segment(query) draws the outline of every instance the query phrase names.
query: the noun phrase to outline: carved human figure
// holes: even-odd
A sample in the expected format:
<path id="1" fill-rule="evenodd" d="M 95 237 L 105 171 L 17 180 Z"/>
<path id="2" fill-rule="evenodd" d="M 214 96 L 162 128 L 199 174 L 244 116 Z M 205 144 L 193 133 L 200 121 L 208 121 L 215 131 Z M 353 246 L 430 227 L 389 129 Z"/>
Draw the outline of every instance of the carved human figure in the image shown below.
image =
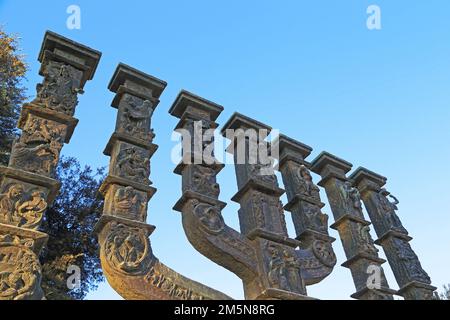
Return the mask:
<path id="1" fill-rule="evenodd" d="M 59 159 L 59 153 L 62 147 L 62 144 L 60 140 L 51 140 L 50 142 L 28 143 L 25 139 L 17 138 L 13 144 L 12 155 L 10 161 L 10 166 L 22 169 L 31 172 L 48 176 L 54 175 L 53 174 Z"/>
<path id="2" fill-rule="evenodd" d="M 128 217 L 130 216 L 133 218 L 140 219 L 145 222 L 145 204 L 141 196 L 133 187 L 128 186 L 126 187 L 120 187 L 116 192 L 114 196 L 114 211 L 116 214 Z"/>
<path id="3" fill-rule="evenodd" d="M 367 225 L 365 225 L 358 223 L 357 227 L 358 229 L 358 242 L 357 242 L 361 247 L 363 251 L 368 253 L 370 254 L 377 255 L 378 251 L 373 242 L 373 240 L 370 234 L 370 227 Z"/>
<path id="4" fill-rule="evenodd" d="M 225 227 L 225 223 L 219 207 L 204 203 L 201 203 L 196 200 L 193 200 L 193 204 L 194 208 L 193 211 L 200 221 L 202 227 L 209 233 L 218 233 L 222 231 Z"/>
<path id="5" fill-rule="evenodd" d="M 320 201 L 320 190 L 314 183 L 311 175 L 308 169 L 303 165 L 301 165 L 298 169 L 295 176 L 294 176 L 296 184 L 298 187 L 298 192 L 302 194 L 303 195 L 310 197 L 317 201 Z"/>
<path id="6" fill-rule="evenodd" d="M 47 208 L 47 203 L 45 199 L 45 195 L 41 190 L 37 190 L 30 191 L 31 196 L 30 198 L 20 202 L 16 202 L 16 211 L 17 215 L 20 219 L 19 226 L 25 228 L 29 228 L 34 229 L 38 228 L 43 217 L 44 212 Z"/>
<path id="7" fill-rule="evenodd" d="M 403 226 L 399 218 L 396 213 L 396 210 L 398 210 L 397 206 L 399 203 L 398 199 L 394 196 L 390 194 L 387 190 L 383 188 L 379 191 L 377 195 L 379 200 L 379 207 L 384 217 L 385 217 L 389 227 L 398 231 L 405 234 L 408 234 L 407 230 Z M 389 198 L 393 199 L 393 202 L 390 201 Z"/>
<path id="8" fill-rule="evenodd" d="M 283 260 L 283 256 L 281 250 L 278 246 L 270 244 L 267 249 L 270 256 L 269 269 L 268 277 L 269 283 L 272 287 L 277 288 L 283 290 L 290 291 L 288 280 L 285 274 L 285 263 Z"/>
<path id="9" fill-rule="evenodd" d="M 192 178 L 192 182 L 189 186 L 190 189 L 203 195 L 210 196 L 215 198 L 219 198 L 218 197 L 220 193 L 220 189 L 219 185 L 216 181 L 216 175 L 215 171 L 211 168 L 203 166 L 197 165 L 193 169 Z"/>
<path id="10" fill-rule="evenodd" d="M 292 254 L 289 250 L 284 249 L 283 252 L 284 267 L 289 285 L 288 286 L 289 288 L 296 287 L 301 287 L 301 281 L 302 281 L 299 274 L 300 270 L 300 263 L 297 257 Z"/>
<path id="11" fill-rule="evenodd" d="M 24 192 L 23 186 L 19 184 L 13 183 L 14 184 L 7 185 L 4 190 L 4 194 L 0 194 L 0 222 L 4 223 L 9 224 L 13 223 L 13 218 L 16 206 L 16 204 L 21 198 Z"/>
<path id="12" fill-rule="evenodd" d="M 39 289 L 40 275 L 40 265 L 37 257 L 31 250 L 12 246 L 7 246 L 0 249 L 0 263 L 1 267 L 0 278 L 0 300 L 23 300 L 40 298 L 37 293 Z"/>
<path id="13" fill-rule="evenodd" d="M 283 206 L 283 204 L 280 199 L 278 202 L 278 210 L 280 217 L 281 225 L 284 235 L 288 235 L 287 223 L 286 222 L 286 217 Z"/>
<path id="14" fill-rule="evenodd" d="M 143 271 L 142 265 L 148 253 L 148 241 L 143 230 L 137 228 L 133 228 L 120 224 L 113 224 L 111 231 L 105 243 L 105 252 L 108 258 L 108 260 L 113 266 L 122 271 L 131 273 Z"/>
<path id="15" fill-rule="evenodd" d="M 56 111 L 69 115 L 73 115 L 78 102 L 77 98 L 77 94 L 83 92 L 80 88 L 81 79 L 82 75 L 82 71 L 78 70 L 71 66 L 60 62 L 49 61 L 44 70 L 44 74 L 45 78 L 43 84 L 37 84 L 37 102 L 45 102 L 47 107 Z"/>
<path id="16" fill-rule="evenodd" d="M 117 164 L 119 175 L 127 178 L 136 179 L 138 182 L 151 184 L 152 183 L 149 179 L 150 171 L 150 163 L 149 159 L 142 154 L 136 147 L 132 147 L 124 149 L 119 153 L 118 158 L 119 159 Z"/>
<path id="17" fill-rule="evenodd" d="M 152 104 L 149 100 L 144 100 L 131 96 L 127 96 L 125 101 L 125 105 L 121 119 L 121 127 L 128 133 L 132 135 L 136 135 L 142 139 L 148 139 L 152 134 L 149 127 L 149 122 L 154 110 Z"/>
<path id="18" fill-rule="evenodd" d="M 260 180 L 269 184 L 274 184 L 278 181 L 277 180 L 271 163 L 264 164 L 258 163 L 256 164 L 249 165 L 249 176 L 258 180 Z"/>
<path id="19" fill-rule="evenodd" d="M 403 263 L 408 274 L 408 279 L 413 280 L 417 280 L 429 284 L 431 283 L 431 279 L 424 269 L 423 269 L 417 256 L 409 244 L 409 243 L 401 239 L 394 238 L 394 243 L 398 256 Z"/>
<path id="20" fill-rule="evenodd" d="M 264 228 L 266 223 L 265 220 L 265 212 L 267 208 L 267 200 L 265 196 L 258 192 L 255 192 L 252 197 L 254 198 L 252 198 L 253 206 L 252 204 L 254 218 L 256 226 L 256 227 L 260 228 Z"/>
<path id="21" fill-rule="evenodd" d="M 327 232 L 328 222 L 328 215 L 322 213 L 320 208 L 316 205 L 305 203 L 303 206 L 305 217 L 306 217 L 307 227 L 319 232 Z"/>
<path id="22" fill-rule="evenodd" d="M 352 208 L 357 210 L 358 214 L 363 215 L 362 210 L 361 196 L 357 188 L 353 187 L 352 183 L 349 181 L 345 181 L 341 188 L 341 192 L 344 199 L 346 203 L 350 204 Z"/>

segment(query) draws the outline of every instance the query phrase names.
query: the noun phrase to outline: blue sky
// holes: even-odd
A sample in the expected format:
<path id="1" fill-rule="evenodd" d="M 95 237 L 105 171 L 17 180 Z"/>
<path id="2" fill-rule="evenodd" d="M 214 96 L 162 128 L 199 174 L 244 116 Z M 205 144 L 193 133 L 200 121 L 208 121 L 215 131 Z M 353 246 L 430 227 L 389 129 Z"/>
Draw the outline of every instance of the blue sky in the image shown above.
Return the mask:
<path id="1" fill-rule="evenodd" d="M 388 177 L 388 189 L 400 199 L 399 214 L 413 238 L 412 245 L 436 286 L 450 282 L 448 267 L 450 260 L 450 206 L 448 201 L 450 120 L 450 2 L 446 0 L 415 1 L 353 0 L 277 1 L 128 1 L 126 6 L 122 1 L 42 1 L 2 0 L 0 4 L 0 21 L 8 31 L 18 33 L 30 67 L 26 85 L 32 98 L 35 85 L 39 81 L 37 57 L 45 30 L 51 30 L 102 51 L 103 56 L 94 79 L 87 84 L 76 113 L 80 121 L 70 144 L 64 147 L 63 154 L 77 157 L 82 163 L 104 167 L 110 160 L 101 153 L 114 129 L 116 110 L 109 107 L 113 96 L 106 87 L 118 63 L 123 62 L 169 82 L 154 116 L 153 124 L 160 148 L 152 159 L 152 179 L 158 191 L 150 203 L 148 221 L 158 227 L 151 238 L 154 251 L 163 262 L 180 272 L 237 298 L 243 297 L 241 282 L 237 277 L 206 259 L 192 248 L 184 235 L 179 214 L 170 210 L 180 195 L 181 178 L 173 174 L 170 153 L 172 148 L 171 133 L 177 121 L 166 112 L 180 90 L 186 89 L 223 105 L 225 109 L 217 121 L 223 125 L 235 110 L 269 124 L 283 133 L 314 147 L 312 159 L 324 149 L 353 163 L 355 168 L 361 165 Z M 320 284 L 307 289 L 310 296 L 325 299 L 347 298 L 355 291 L 350 272 L 339 265 L 346 260 L 339 242 L 333 244 L 339 260 L 334 273 Z M 233 167 L 229 165 L 220 173 L 221 199 L 229 203 L 223 214 L 227 222 L 238 229 L 237 206 L 229 200 L 236 191 Z M 372 4 L 380 5 L 382 15 L 382 30 L 370 31 L 366 28 L 366 8 Z M 68 30 L 66 9 L 71 3 L 81 7 L 81 30 Z M 108 299 L 119 298 L 106 283 L 89 295 L 88 299 Z M 391 287 L 398 287 L 386 263 L 385 267 Z M 328 205 L 324 211 L 331 215 Z"/>

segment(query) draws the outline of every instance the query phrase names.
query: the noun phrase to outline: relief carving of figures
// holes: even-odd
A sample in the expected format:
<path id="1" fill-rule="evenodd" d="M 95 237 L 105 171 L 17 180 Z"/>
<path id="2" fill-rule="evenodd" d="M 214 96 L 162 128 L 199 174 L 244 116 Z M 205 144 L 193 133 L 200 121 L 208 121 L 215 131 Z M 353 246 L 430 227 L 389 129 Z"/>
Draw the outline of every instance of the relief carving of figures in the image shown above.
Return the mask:
<path id="1" fill-rule="evenodd" d="M 143 101 L 142 99 L 132 96 L 128 95 L 125 99 L 126 104 L 123 111 L 120 121 L 121 126 L 119 131 L 123 131 L 128 134 L 132 135 L 144 140 L 148 140 L 152 141 L 154 137 L 152 130 L 150 130 L 150 120 L 154 111 L 153 106 L 151 102 L 147 100 Z"/>
<path id="2" fill-rule="evenodd" d="M 328 215 L 322 213 L 320 207 L 317 207 L 319 206 L 308 203 L 304 203 L 303 206 L 303 211 L 305 215 L 307 223 L 307 228 L 309 228 L 316 231 L 324 233 L 327 233 L 328 223 Z"/>
<path id="3" fill-rule="evenodd" d="M 208 147 L 209 150 L 208 156 L 214 156 L 214 148 L 209 146 L 214 142 L 213 130 L 215 127 L 213 121 L 203 119 L 201 120 L 196 120 L 190 118 L 186 120 L 184 127 L 190 134 L 183 138 L 189 139 L 191 153 L 196 152 L 200 152 L 203 154 Z"/>
<path id="4" fill-rule="evenodd" d="M 122 187 L 118 188 L 114 195 L 114 199 L 113 203 L 114 213 L 128 218 L 135 219 L 142 221 L 146 221 L 146 206 L 145 199 L 143 199 L 141 194 L 139 194 L 133 187 L 127 186 L 129 187 Z"/>
<path id="5" fill-rule="evenodd" d="M 77 94 L 83 92 L 80 88 L 81 80 L 83 72 L 69 65 L 62 63 L 53 61 L 49 61 L 46 66 L 43 73 L 45 78 L 43 83 L 37 85 L 37 97 L 35 101 L 39 103 L 43 103 L 50 109 L 72 116 L 78 103 Z"/>
<path id="6" fill-rule="evenodd" d="M 280 246 L 272 244 L 268 244 L 267 249 L 270 256 L 269 269 L 268 275 L 269 283 L 271 287 L 287 291 L 291 291 L 298 286 L 300 279 L 299 273 L 300 269 L 300 263 L 297 257 L 292 254 L 286 249 L 285 249 Z"/>
<path id="7" fill-rule="evenodd" d="M 266 224 L 265 219 L 265 212 L 267 209 L 267 201 L 266 197 L 262 194 L 258 192 L 255 192 L 252 197 L 252 204 L 253 214 L 256 226 L 254 227 L 260 228 L 264 228 Z"/>
<path id="8" fill-rule="evenodd" d="M 10 163 L 11 166 L 31 172 L 48 176 L 52 176 L 58 163 L 60 151 L 63 145 L 63 136 L 65 133 L 65 126 L 39 118 L 31 118 L 27 123 L 24 129 L 21 137 L 16 139 L 13 145 L 12 153 Z"/>
<path id="9" fill-rule="evenodd" d="M 409 243 L 401 239 L 394 238 L 394 243 L 398 256 L 403 263 L 405 267 L 408 271 L 408 279 L 412 280 L 416 280 L 424 283 L 431 284 L 431 280 L 427 273 L 423 269 L 417 256 L 409 244 Z"/>
<path id="10" fill-rule="evenodd" d="M 312 246 L 313 252 L 316 258 L 327 267 L 333 267 L 336 263 L 337 259 L 333 250 L 330 242 L 326 242 L 321 240 L 315 240 Z"/>
<path id="11" fill-rule="evenodd" d="M 312 179 L 312 177 L 308 169 L 303 165 L 301 165 L 294 176 L 296 187 L 297 185 L 298 191 L 299 193 L 305 196 L 310 197 L 317 201 L 320 201 L 320 190 L 314 183 Z"/>
<path id="12" fill-rule="evenodd" d="M 37 229 L 42 221 L 43 215 L 47 207 L 46 196 L 44 192 L 36 188 L 29 190 L 26 193 L 22 185 L 13 183 L 14 184 L 7 185 L 0 196 L 0 222 L 14 226 L 32 229 Z"/>
<path id="13" fill-rule="evenodd" d="M 19 137 L 14 143 L 12 150 L 12 154 L 10 162 L 11 166 L 31 172 L 48 176 L 53 175 L 54 170 L 58 162 L 60 146 L 56 143 L 44 144 L 34 146 L 25 144 Z"/>
<path id="14" fill-rule="evenodd" d="M 192 178 L 192 183 L 189 184 L 189 188 L 193 191 L 197 192 L 203 195 L 209 196 L 217 199 L 220 193 L 220 189 L 219 185 L 216 181 L 216 174 L 214 170 L 210 168 L 198 165 L 195 165 L 193 169 Z"/>
<path id="15" fill-rule="evenodd" d="M 198 218 L 200 222 L 200 226 L 207 232 L 211 234 L 215 234 L 219 233 L 223 231 L 225 227 L 225 223 L 219 207 L 204 203 L 201 203 L 197 200 L 192 200 L 193 210 L 194 215 Z"/>
<path id="16" fill-rule="evenodd" d="M 357 242 L 363 252 L 365 252 L 369 254 L 376 255 L 378 254 L 378 250 L 374 244 L 373 240 L 370 234 L 370 228 L 369 226 L 358 223 L 357 226 Z"/>
<path id="17" fill-rule="evenodd" d="M 134 274 L 142 272 L 145 268 L 145 262 L 149 255 L 149 242 L 145 230 L 137 228 L 133 228 L 122 224 L 112 223 L 111 230 L 104 244 L 105 248 L 105 254 L 109 262 L 117 269 L 126 273 L 132 273 Z"/>
<path id="18" fill-rule="evenodd" d="M 259 164 L 261 163 L 253 164 L 249 165 L 249 176 L 252 178 L 265 182 L 269 184 L 277 184 L 277 179 L 274 173 L 274 168 L 273 170 L 272 162 L 267 163 L 269 164 Z"/>
<path id="19" fill-rule="evenodd" d="M 119 176 L 131 179 L 137 182 L 147 184 L 153 184 L 149 179 L 150 171 L 150 161 L 146 153 L 142 151 L 135 147 L 132 147 L 121 150 L 118 156 L 117 168 Z"/>
<path id="20" fill-rule="evenodd" d="M 381 212 L 386 219 L 390 228 L 394 229 L 404 234 L 408 234 L 407 230 L 403 226 L 399 218 L 396 213 L 396 210 L 398 210 L 397 206 L 399 203 L 398 199 L 392 195 L 384 188 L 379 191 L 377 195 L 379 202 L 379 207 Z M 393 199 L 393 202 L 390 201 L 389 198 Z"/>
<path id="21" fill-rule="evenodd" d="M 284 210 L 283 205 L 281 201 L 281 199 L 278 203 L 278 210 L 280 215 L 281 225 L 283 232 L 286 235 L 288 235 L 288 232 L 286 220 L 286 216 Z"/>
<path id="22" fill-rule="evenodd" d="M 5 243 L 0 243 L 0 300 L 21 300 L 42 299 L 42 293 L 40 287 L 40 271 L 41 269 L 38 258 L 31 250 L 25 247 L 18 247 L 14 245 L 9 245 Z M 27 243 L 33 243 L 28 241 Z"/>
<path id="23" fill-rule="evenodd" d="M 361 196 L 357 188 L 353 187 L 351 182 L 347 181 L 342 185 L 342 186 L 340 190 L 343 198 L 345 202 L 346 203 L 351 205 L 352 209 L 355 209 L 361 216 L 363 215 L 362 210 Z"/>

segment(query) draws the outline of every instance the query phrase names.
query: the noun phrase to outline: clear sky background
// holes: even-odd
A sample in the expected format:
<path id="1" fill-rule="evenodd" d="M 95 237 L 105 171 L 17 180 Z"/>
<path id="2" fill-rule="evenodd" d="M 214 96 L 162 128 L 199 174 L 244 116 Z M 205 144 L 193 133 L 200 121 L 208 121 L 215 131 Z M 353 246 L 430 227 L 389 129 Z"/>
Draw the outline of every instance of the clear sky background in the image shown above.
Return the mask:
<path id="1" fill-rule="evenodd" d="M 107 166 L 109 158 L 101 154 L 114 128 L 116 112 L 110 105 L 113 95 L 106 87 L 118 63 L 123 62 L 169 82 L 152 119 L 160 148 L 152 159 L 152 179 L 158 191 L 150 203 L 148 222 L 158 227 L 151 237 L 154 252 L 164 263 L 187 276 L 220 290 L 236 298 L 243 298 L 241 281 L 231 273 L 209 261 L 190 246 L 183 232 L 180 215 L 171 209 L 180 196 L 181 178 L 174 174 L 170 154 L 173 144 L 170 134 L 178 121 L 167 113 L 179 90 L 183 88 L 223 105 L 225 109 L 217 122 L 223 125 L 235 110 L 257 119 L 314 148 L 310 161 L 324 149 L 353 163 L 355 167 L 361 165 L 388 177 L 388 189 L 400 199 L 399 215 L 414 238 L 411 244 L 436 287 L 449 282 L 450 244 L 449 166 L 450 114 L 450 2 L 446 0 L 412 1 L 363 0 L 257 1 L 198 1 L 47 1 L 2 0 L 0 4 L 0 20 L 8 32 L 18 33 L 30 67 L 27 84 L 31 99 L 35 93 L 35 84 L 39 82 L 37 57 L 45 31 L 51 30 L 104 52 L 94 80 L 87 84 L 76 113 L 80 121 L 70 144 L 63 149 L 63 154 L 77 157 L 84 165 Z M 345 299 L 355 291 L 349 270 L 339 265 L 346 260 L 339 240 L 333 244 L 339 261 L 332 275 L 319 284 L 308 288 L 308 295 L 324 299 Z M 223 213 L 228 224 L 238 229 L 237 205 L 229 200 L 236 191 L 233 166 L 229 165 L 217 176 L 222 190 L 220 199 L 229 203 Z M 366 8 L 372 4 L 380 5 L 382 12 L 382 31 L 369 31 L 366 27 Z M 81 30 L 68 30 L 66 9 L 71 3 L 81 7 Z M 96 292 L 89 294 L 88 299 L 117 299 L 121 298 L 104 282 Z M 386 262 L 385 267 L 390 286 L 398 288 Z M 324 209 L 333 220 L 328 205 Z M 339 238 L 333 229 L 330 235 Z"/>

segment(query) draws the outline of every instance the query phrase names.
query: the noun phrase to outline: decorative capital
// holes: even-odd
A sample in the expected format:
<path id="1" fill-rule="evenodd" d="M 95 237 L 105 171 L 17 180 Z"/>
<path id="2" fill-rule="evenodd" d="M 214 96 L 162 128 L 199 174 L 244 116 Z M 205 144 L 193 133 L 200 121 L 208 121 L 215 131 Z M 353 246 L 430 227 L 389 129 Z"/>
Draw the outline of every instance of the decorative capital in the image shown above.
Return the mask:
<path id="1" fill-rule="evenodd" d="M 66 63 L 83 72 L 83 75 L 80 82 L 80 88 L 83 88 L 86 82 L 92 79 L 94 75 L 101 57 L 101 52 L 90 48 L 53 32 L 47 31 L 44 37 L 44 40 L 37 60 L 45 65 L 44 61 L 51 60 Z M 44 76 L 44 69 L 40 69 L 40 75 Z"/>
<path id="2" fill-rule="evenodd" d="M 370 185 L 378 189 L 382 187 L 386 184 L 387 178 L 367 169 L 363 167 L 359 167 L 348 177 L 355 183 L 353 184 L 359 188 L 359 189 Z"/>
<path id="3" fill-rule="evenodd" d="M 226 130 L 230 129 L 232 130 L 236 130 L 240 129 L 245 130 L 255 130 L 259 132 L 261 130 L 266 130 L 266 134 L 264 138 L 271 132 L 272 128 L 271 127 L 251 118 L 236 112 L 232 116 L 224 125 L 221 131 L 222 136 L 226 136 Z"/>
<path id="4" fill-rule="evenodd" d="M 345 174 L 349 172 L 353 165 L 350 163 L 328 152 L 324 151 L 315 159 L 311 163 L 310 169 L 315 173 L 321 175 L 323 179 L 327 178 L 331 176 L 338 177 L 345 180 Z"/>
<path id="5" fill-rule="evenodd" d="M 309 146 L 282 134 L 281 134 L 274 140 L 273 145 L 275 150 L 279 149 L 279 158 L 280 168 L 286 162 L 284 161 L 291 160 L 303 164 L 305 163 L 305 159 L 310 155 L 313 149 Z"/>
<path id="6" fill-rule="evenodd" d="M 110 106 L 117 108 L 123 94 L 127 93 L 140 98 L 154 102 L 153 109 L 156 107 L 159 98 L 167 85 L 166 82 L 129 66 L 123 63 L 119 63 L 108 86 L 108 89 L 117 94 Z"/>
<path id="7" fill-rule="evenodd" d="M 176 99 L 173 104 L 169 110 L 169 114 L 177 118 L 181 119 L 187 116 L 192 116 L 197 119 L 201 120 L 202 118 L 206 120 L 215 121 L 219 116 L 224 109 L 223 106 L 217 104 L 194 94 L 183 89 L 178 95 Z"/>

